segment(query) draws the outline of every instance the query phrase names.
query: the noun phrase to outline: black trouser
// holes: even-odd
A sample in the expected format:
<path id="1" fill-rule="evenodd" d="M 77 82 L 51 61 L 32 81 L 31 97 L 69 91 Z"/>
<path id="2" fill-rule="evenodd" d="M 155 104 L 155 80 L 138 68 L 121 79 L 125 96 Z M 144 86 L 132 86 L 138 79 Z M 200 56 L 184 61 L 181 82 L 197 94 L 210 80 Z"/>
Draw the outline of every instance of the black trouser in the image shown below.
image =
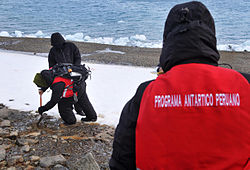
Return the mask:
<path id="1" fill-rule="evenodd" d="M 74 102 L 73 97 L 69 97 L 71 98 L 61 98 L 59 102 L 58 103 L 58 107 L 59 113 L 61 117 L 66 124 L 75 124 L 76 122 L 76 118 L 73 111 L 73 106 Z"/>
<path id="2" fill-rule="evenodd" d="M 90 101 L 89 100 L 89 99 L 86 92 L 86 84 L 87 83 L 83 82 L 80 89 L 78 97 L 78 101 L 79 102 L 75 103 L 75 109 L 78 113 L 81 110 L 85 113 L 86 117 L 92 119 L 96 119 L 97 117 L 97 115 Z"/>
<path id="3" fill-rule="evenodd" d="M 91 103 L 90 102 L 88 97 L 86 93 L 86 87 L 85 83 L 84 83 L 80 90 L 78 97 L 78 102 L 76 103 L 75 104 L 74 101 L 73 97 L 67 98 L 61 98 L 58 104 L 58 109 L 61 117 L 66 124 L 75 124 L 76 122 L 76 118 L 73 112 L 73 105 L 74 103 L 78 110 L 79 112 L 80 108 L 85 114 L 87 118 L 94 119 L 98 118 L 97 117 L 97 115 Z"/>

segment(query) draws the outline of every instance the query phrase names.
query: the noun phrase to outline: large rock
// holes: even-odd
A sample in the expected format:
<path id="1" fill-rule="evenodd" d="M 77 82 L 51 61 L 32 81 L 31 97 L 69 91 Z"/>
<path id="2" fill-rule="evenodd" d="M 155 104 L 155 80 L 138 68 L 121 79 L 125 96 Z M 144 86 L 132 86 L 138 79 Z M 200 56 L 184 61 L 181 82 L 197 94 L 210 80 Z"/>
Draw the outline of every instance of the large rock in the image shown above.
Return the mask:
<path id="1" fill-rule="evenodd" d="M 89 153 L 87 154 L 81 159 L 77 161 L 74 165 L 70 165 L 70 167 L 68 168 L 75 170 L 100 170 L 100 168 L 98 164 L 96 162 L 92 154 L 93 153 Z"/>
<path id="2" fill-rule="evenodd" d="M 4 147 L 0 147 L 0 162 L 5 159 L 6 155 L 6 152 Z"/>
<path id="3" fill-rule="evenodd" d="M 57 164 L 62 164 L 62 165 L 66 164 L 66 159 L 61 155 L 55 155 L 57 156 L 44 157 L 40 159 L 40 166 L 46 168 L 51 167 L 49 166 L 53 166 Z"/>

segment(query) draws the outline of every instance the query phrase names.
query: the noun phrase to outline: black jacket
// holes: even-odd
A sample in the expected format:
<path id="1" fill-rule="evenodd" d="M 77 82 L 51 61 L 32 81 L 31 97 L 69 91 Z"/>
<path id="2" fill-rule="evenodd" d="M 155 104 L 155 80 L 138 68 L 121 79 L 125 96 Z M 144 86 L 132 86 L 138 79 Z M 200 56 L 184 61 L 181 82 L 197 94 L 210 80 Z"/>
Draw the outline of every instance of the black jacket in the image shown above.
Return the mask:
<path id="1" fill-rule="evenodd" d="M 163 40 L 163 46 L 159 64 L 165 72 L 169 70 L 173 67 L 180 64 L 195 63 L 203 63 L 217 66 L 220 57 L 216 47 L 215 28 L 213 18 L 205 6 L 201 3 L 193 1 L 191 2 L 178 5 L 172 8 L 167 18 L 165 25 Z M 151 81 L 149 81 L 141 84 L 138 88 L 135 95 L 133 97 L 123 108 L 120 119 L 115 131 L 113 146 L 113 152 L 109 164 L 111 170 L 136 170 L 135 157 L 135 133 L 140 104 L 144 91 Z M 242 73 L 242 74 L 250 83 L 250 74 Z"/>
<path id="2" fill-rule="evenodd" d="M 43 110 L 44 112 L 49 110 L 53 108 L 60 100 L 62 96 L 63 92 L 65 88 L 65 83 L 63 82 L 59 82 L 54 84 L 50 87 L 52 91 L 52 93 L 51 98 L 49 102 L 43 106 Z"/>
<path id="3" fill-rule="evenodd" d="M 132 99 L 127 102 L 122 111 L 120 119 L 115 131 L 115 136 L 113 144 L 113 151 L 112 156 L 109 163 L 110 167 L 110 169 L 115 170 L 132 170 L 136 169 L 135 162 L 135 132 L 140 105 L 143 93 L 146 88 L 151 81 L 149 81 L 141 84 L 138 88 L 135 95 L 134 95 Z"/>
<path id="4" fill-rule="evenodd" d="M 48 58 L 49 66 L 49 68 L 54 66 L 55 64 L 60 63 L 70 63 L 75 65 L 79 65 L 81 62 L 81 56 L 79 50 L 75 44 L 71 42 L 66 42 L 60 33 L 53 33 L 51 37 L 51 45 L 53 46 L 50 50 Z"/>

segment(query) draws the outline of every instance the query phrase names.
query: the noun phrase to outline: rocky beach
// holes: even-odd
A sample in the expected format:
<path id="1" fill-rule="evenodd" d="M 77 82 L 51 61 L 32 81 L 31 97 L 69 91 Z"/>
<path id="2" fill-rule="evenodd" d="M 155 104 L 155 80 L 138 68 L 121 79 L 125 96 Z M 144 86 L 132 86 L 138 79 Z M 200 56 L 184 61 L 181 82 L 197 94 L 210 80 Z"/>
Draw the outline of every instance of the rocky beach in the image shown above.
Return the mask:
<path id="1" fill-rule="evenodd" d="M 160 48 L 145 48 L 139 47 L 119 46 L 103 44 L 92 43 L 80 42 L 74 42 L 80 50 L 82 57 L 82 61 L 92 62 L 97 63 L 116 64 L 123 65 L 129 65 L 147 67 L 156 67 L 158 63 L 161 50 Z M 0 37 L 0 49 L 3 49 L 16 51 L 29 52 L 35 55 L 41 55 L 47 57 L 48 54 L 51 47 L 50 43 L 50 39 L 44 38 L 22 38 L 4 37 Z M 250 73 L 250 52 L 246 51 L 241 52 L 233 51 L 219 51 L 221 57 L 219 63 L 221 64 L 225 63 L 231 65 L 233 69 L 242 72 Z M 225 65 L 220 65 L 223 67 Z"/>
<path id="2" fill-rule="evenodd" d="M 74 125 L 66 126 L 63 123 L 61 119 L 56 119 L 50 116 L 45 116 L 39 124 L 37 124 L 40 117 L 39 114 L 33 114 L 16 110 L 9 109 L 0 103 L 0 169 L 16 170 L 33 170 L 48 169 L 59 170 L 76 169 L 74 170 L 83 169 L 90 169 L 94 170 L 103 169 L 108 169 L 108 162 L 111 155 L 111 151 L 114 128 L 106 125 L 100 125 L 96 123 L 78 123 Z"/>
<path id="3" fill-rule="evenodd" d="M 50 116 L 45 116 L 39 125 L 36 125 L 41 115 L 27 112 L 10 109 L 0 102 L 0 169 L 6 169 L 10 170 L 21 169 L 31 170 L 36 169 L 52 169 L 56 170 L 77 169 L 108 169 L 108 163 L 112 150 L 112 144 L 114 132 L 114 127 L 103 125 L 96 123 L 81 123 L 79 122 L 75 125 L 65 126 L 61 119 L 56 119 Z M 80 50 L 83 62 L 103 63 L 107 64 L 126 65 L 145 67 L 157 67 L 161 49 L 157 48 L 148 48 L 121 46 L 80 42 L 74 42 Z M 42 38 L 22 38 L 0 37 L 0 49 L 22 52 L 27 52 L 36 57 L 41 56 L 46 58 L 50 49 L 50 39 Z M 221 67 L 225 67 L 229 68 L 228 63 L 234 69 L 241 72 L 250 73 L 250 52 L 246 51 L 242 52 L 230 51 L 220 51 L 221 58 L 220 61 Z"/>

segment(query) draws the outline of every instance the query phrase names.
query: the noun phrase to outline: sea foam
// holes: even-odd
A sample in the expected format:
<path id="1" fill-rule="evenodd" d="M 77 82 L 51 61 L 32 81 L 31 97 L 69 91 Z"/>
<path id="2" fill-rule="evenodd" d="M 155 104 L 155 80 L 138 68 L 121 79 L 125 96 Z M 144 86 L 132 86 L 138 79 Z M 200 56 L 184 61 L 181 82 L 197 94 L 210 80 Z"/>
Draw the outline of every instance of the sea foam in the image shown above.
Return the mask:
<path id="1" fill-rule="evenodd" d="M 128 46 L 144 47 L 149 48 L 161 48 L 162 46 L 162 42 L 160 41 L 152 41 L 148 39 L 145 35 L 139 34 L 127 37 L 117 37 L 119 38 L 111 37 L 92 37 L 88 35 L 84 35 L 83 33 L 77 33 L 73 34 L 67 34 L 62 36 L 67 40 L 71 41 L 86 42 L 96 43 L 113 45 Z M 50 34 L 48 34 L 44 33 L 40 30 L 33 34 L 26 34 L 23 32 L 17 30 L 12 33 L 10 33 L 6 31 L 2 31 L 0 32 L 0 36 L 5 37 L 20 37 L 39 38 L 50 38 Z M 240 44 L 218 44 L 217 46 L 218 50 L 229 51 L 250 51 L 250 40 L 248 40 Z"/>

